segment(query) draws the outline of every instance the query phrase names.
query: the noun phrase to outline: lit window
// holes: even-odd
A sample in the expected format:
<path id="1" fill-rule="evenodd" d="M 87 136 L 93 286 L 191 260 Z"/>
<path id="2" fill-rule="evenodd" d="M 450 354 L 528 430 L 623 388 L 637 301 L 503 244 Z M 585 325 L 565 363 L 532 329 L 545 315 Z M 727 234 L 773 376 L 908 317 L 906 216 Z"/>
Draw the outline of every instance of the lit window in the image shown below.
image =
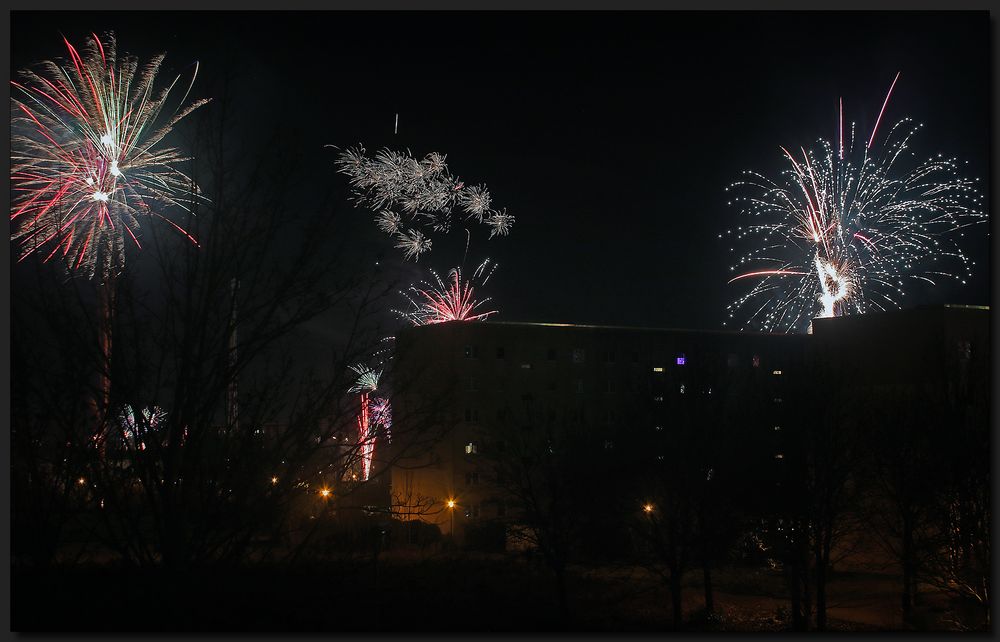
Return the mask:
<path id="1" fill-rule="evenodd" d="M 775 397 L 777 398 L 774 398 L 774 402 L 777 403 L 782 403 L 783 399 L 779 397 Z"/>
<path id="2" fill-rule="evenodd" d="M 685 365 L 686 361 L 685 355 L 682 353 L 676 357 L 676 365 Z"/>
<path id="3" fill-rule="evenodd" d="M 530 363 L 522 363 L 520 366 L 521 369 L 531 369 L 531 367 L 532 367 Z"/>
<path id="4" fill-rule="evenodd" d="M 663 426 L 658 425 L 654 427 L 656 431 L 661 431 L 663 430 Z"/>
<path id="5" fill-rule="evenodd" d="M 685 394 L 686 390 L 686 388 L 685 384 L 681 384 L 679 390 L 680 394 Z"/>
<path id="6" fill-rule="evenodd" d="M 653 370 L 654 373 L 660 373 L 664 372 L 664 368 L 662 367 L 654 367 Z"/>
<path id="7" fill-rule="evenodd" d="M 782 375 L 782 371 L 780 370 L 775 370 L 771 373 L 774 375 Z"/>
<path id="8" fill-rule="evenodd" d="M 664 398 L 662 397 L 664 396 L 655 396 L 654 399 L 655 402 L 662 402 Z"/>
<path id="9" fill-rule="evenodd" d="M 478 445 L 473 442 L 469 442 L 465 447 L 465 454 L 478 454 Z"/>
<path id="10" fill-rule="evenodd" d="M 783 454 L 779 453 L 777 454 L 775 454 L 774 457 L 776 459 L 783 459 Z"/>
<path id="11" fill-rule="evenodd" d="M 779 426 L 774 426 L 774 431 L 780 431 L 781 429 L 781 427 Z"/>

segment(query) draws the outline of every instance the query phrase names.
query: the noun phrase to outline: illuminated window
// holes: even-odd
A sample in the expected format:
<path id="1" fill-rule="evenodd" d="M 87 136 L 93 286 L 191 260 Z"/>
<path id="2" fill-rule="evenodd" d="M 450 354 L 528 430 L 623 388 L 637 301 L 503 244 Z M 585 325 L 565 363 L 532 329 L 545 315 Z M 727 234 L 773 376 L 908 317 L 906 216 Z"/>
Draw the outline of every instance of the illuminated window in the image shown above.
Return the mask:
<path id="1" fill-rule="evenodd" d="M 573 363 L 585 363 L 585 350 L 581 348 L 574 348 L 572 352 L 572 359 Z"/>
<path id="2" fill-rule="evenodd" d="M 478 454 L 478 448 L 477 444 L 473 442 L 469 442 L 465 447 L 465 454 Z"/>
<path id="3" fill-rule="evenodd" d="M 685 394 L 686 390 L 686 388 L 685 384 L 682 383 L 680 386 L 679 390 L 680 394 Z"/>
<path id="4" fill-rule="evenodd" d="M 783 454 L 779 453 L 777 454 L 775 454 L 774 457 L 776 459 L 783 459 Z"/>
<path id="5" fill-rule="evenodd" d="M 772 374 L 775 375 L 782 375 L 782 371 L 780 370 L 773 370 Z"/>
<path id="6" fill-rule="evenodd" d="M 531 369 L 532 367 L 530 363 L 522 363 L 520 366 L 521 369 Z"/>
<path id="7" fill-rule="evenodd" d="M 775 426 L 773 427 L 774 431 L 780 431 L 781 429 L 781 427 L 779 426 Z"/>
<path id="8" fill-rule="evenodd" d="M 774 398 L 774 403 L 782 403 L 783 399 L 779 397 L 775 397 L 777 398 Z"/>
<path id="9" fill-rule="evenodd" d="M 686 361 L 686 359 L 684 353 L 682 353 L 676 357 L 676 365 L 685 365 Z"/>
<path id="10" fill-rule="evenodd" d="M 658 425 L 654 427 L 656 431 L 662 431 L 664 426 Z"/>
<path id="11" fill-rule="evenodd" d="M 664 368 L 662 367 L 654 367 L 653 370 L 654 373 L 660 373 L 664 372 Z"/>
<path id="12" fill-rule="evenodd" d="M 662 397 L 664 396 L 654 396 L 654 399 L 652 399 L 656 402 L 662 402 L 664 398 Z"/>

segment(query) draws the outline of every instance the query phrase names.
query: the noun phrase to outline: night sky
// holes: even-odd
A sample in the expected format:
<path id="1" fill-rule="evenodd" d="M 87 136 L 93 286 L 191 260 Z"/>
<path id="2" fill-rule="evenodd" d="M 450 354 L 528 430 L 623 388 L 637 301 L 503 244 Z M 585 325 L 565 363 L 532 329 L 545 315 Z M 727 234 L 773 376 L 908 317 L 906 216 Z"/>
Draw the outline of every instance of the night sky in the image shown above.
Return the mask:
<path id="1" fill-rule="evenodd" d="M 418 157 L 435 150 L 446 153 L 451 170 L 470 183 L 486 182 L 497 204 L 517 218 L 511 236 L 487 242 L 485 234 L 474 235 L 467 267 L 488 255 L 501 265 L 487 287 L 503 320 L 587 323 L 715 329 L 726 319 L 726 305 L 744 290 L 729 284 L 729 248 L 717 235 L 740 222 L 736 209 L 726 206 L 725 187 L 749 167 L 773 174 L 784 168 L 778 146 L 808 146 L 835 133 L 838 97 L 843 97 L 846 116 L 869 132 L 896 71 L 902 72 L 884 119 L 890 123 L 908 114 L 927 125 L 916 140 L 922 154 L 941 153 L 969 161 L 967 175 L 979 176 L 985 193 L 989 174 L 989 23 L 986 13 L 540 13 L 144 12 L 140 13 L 89 12 L 12 15 L 12 67 L 64 55 L 60 33 L 79 44 L 92 31 L 115 30 L 121 51 L 146 57 L 166 50 L 166 71 L 180 72 L 195 59 L 202 65 L 194 96 L 202 96 L 222 72 L 231 72 L 243 129 L 248 139 L 281 126 L 283 145 L 306 162 L 292 189 L 305 207 L 331 188 L 342 206 L 343 233 L 371 264 L 381 252 L 390 270 L 402 261 L 363 210 L 350 209 L 347 179 L 334 171 L 335 152 L 324 145 L 408 148 Z M 939 287 L 924 303 L 989 304 L 988 225 L 975 227 L 964 248 L 979 263 L 975 279 L 963 288 Z M 418 264 L 443 272 L 461 260 L 464 234 L 458 230 L 452 244 L 438 243 Z M 421 274 L 410 265 L 400 277 L 408 282 Z"/>

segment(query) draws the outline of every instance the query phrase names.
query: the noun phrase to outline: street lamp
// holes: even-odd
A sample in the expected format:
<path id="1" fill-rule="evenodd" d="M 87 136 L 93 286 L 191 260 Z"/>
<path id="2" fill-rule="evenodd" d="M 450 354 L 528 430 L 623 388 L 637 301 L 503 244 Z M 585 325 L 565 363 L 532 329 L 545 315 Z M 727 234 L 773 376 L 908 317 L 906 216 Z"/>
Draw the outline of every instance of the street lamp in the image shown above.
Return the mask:
<path id="1" fill-rule="evenodd" d="M 654 509 L 654 506 L 650 503 L 646 503 L 643 507 L 643 511 L 648 514 L 652 513 Z"/>
<path id="2" fill-rule="evenodd" d="M 454 539 L 454 517 L 456 502 L 454 499 L 450 499 L 445 503 L 450 511 L 450 534 Z"/>

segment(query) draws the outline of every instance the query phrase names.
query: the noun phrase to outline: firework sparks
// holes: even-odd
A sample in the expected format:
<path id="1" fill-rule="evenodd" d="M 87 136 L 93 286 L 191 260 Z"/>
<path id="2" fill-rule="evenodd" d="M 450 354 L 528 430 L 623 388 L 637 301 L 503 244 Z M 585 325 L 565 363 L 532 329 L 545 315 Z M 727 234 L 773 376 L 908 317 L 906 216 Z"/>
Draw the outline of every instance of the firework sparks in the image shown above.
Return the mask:
<path id="1" fill-rule="evenodd" d="M 780 148 L 789 166 L 776 181 L 755 172 L 743 172 L 748 178 L 729 186 L 739 194 L 734 200 L 753 222 L 726 233 L 752 245 L 730 269 L 735 274 L 729 283 L 750 278 L 760 279 L 748 292 L 729 305 L 729 317 L 743 309 L 750 310 L 744 326 L 770 331 L 802 331 L 814 317 L 830 317 L 898 307 L 908 278 L 934 283 L 940 277 L 966 282 L 973 264 L 957 244 L 954 232 L 987 219 L 973 180 L 961 177 L 957 160 L 934 157 L 920 163 L 909 150 L 912 138 L 922 126 L 905 117 L 883 135 L 876 136 L 898 74 L 882 106 L 876 124 L 867 140 L 857 138 L 852 124 L 845 138 L 841 100 L 838 145 L 821 138 L 818 150 L 799 149 L 799 155 Z"/>
<path id="2" fill-rule="evenodd" d="M 382 374 L 382 370 L 375 370 L 363 364 L 357 364 L 349 367 L 357 374 L 357 379 L 349 391 L 353 393 L 362 393 L 373 392 L 378 388 L 380 380 Z"/>
<path id="3" fill-rule="evenodd" d="M 454 268 L 448 272 L 446 281 L 441 279 L 436 272 L 430 271 L 435 281 L 434 285 L 424 282 L 421 287 L 414 286 L 409 289 L 410 294 L 403 293 L 412 306 L 410 311 L 393 311 L 417 326 L 452 321 L 480 321 L 497 312 L 496 310 L 480 312 L 479 308 L 490 300 L 489 298 L 480 301 L 475 299 L 475 288 L 485 284 L 496 270 L 496 265 L 491 266 L 488 258 L 480 264 L 470 280 L 463 281 L 461 268 Z"/>
<path id="4" fill-rule="evenodd" d="M 165 421 L 167 413 L 159 407 L 145 408 L 137 414 L 130 405 L 125 405 L 119 417 L 120 424 L 125 443 L 138 450 L 146 450 L 145 442 L 149 435 L 155 432 Z"/>
<path id="5" fill-rule="evenodd" d="M 47 250 L 46 261 L 58 255 L 73 269 L 104 277 L 124 267 L 126 235 L 138 248 L 139 215 L 161 218 L 193 242 L 191 235 L 157 211 L 164 206 L 179 206 L 186 209 L 198 192 L 192 180 L 175 167 L 187 159 L 178 149 L 157 147 L 176 123 L 208 100 L 197 100 L 185 106 L 187 92 L 169 117 L 159 120 L 180 77 L 157 91 L 154 86 L 164 55 L 157 56 L 141 67 L 134 56 L 117 57 L 115 38 L 109 33 L 102 42 L 95 34 L 81 54 L 66 40 L 69 58 L 65 63 L 43 62 L 36 71 L 21 71 L 23 82 L 11 82 L 17 96 L 12 98 L 11 220 L 14 231 L 11 238 L 21 243 L 20 261 L 39 250 Z M 190 78 L 193 85 L 198 65 Z"/>
<path id="6" fill-rule="evenodd" d="M 420 161 L 406 153 L 384 149 L 370 158 L 362 147 L 342 151 L 336 162 L 338 172 L 348 176 L 358 203 L 378 212 L 375 216 L 376 225 L 384 232 L 393 236 L 396 248 L 403 250 L 406 259 L 415 259 L 431 249 L 430 233 L 449 233 L 456 222 L 471 221 L 490 227 L 490 237 L 508 235 L 515 220 L 512 215 L 492 209 L 492 197 L 485 185 L 468 186 L 450 173 L 445 155 L 433 151 Z"/>

